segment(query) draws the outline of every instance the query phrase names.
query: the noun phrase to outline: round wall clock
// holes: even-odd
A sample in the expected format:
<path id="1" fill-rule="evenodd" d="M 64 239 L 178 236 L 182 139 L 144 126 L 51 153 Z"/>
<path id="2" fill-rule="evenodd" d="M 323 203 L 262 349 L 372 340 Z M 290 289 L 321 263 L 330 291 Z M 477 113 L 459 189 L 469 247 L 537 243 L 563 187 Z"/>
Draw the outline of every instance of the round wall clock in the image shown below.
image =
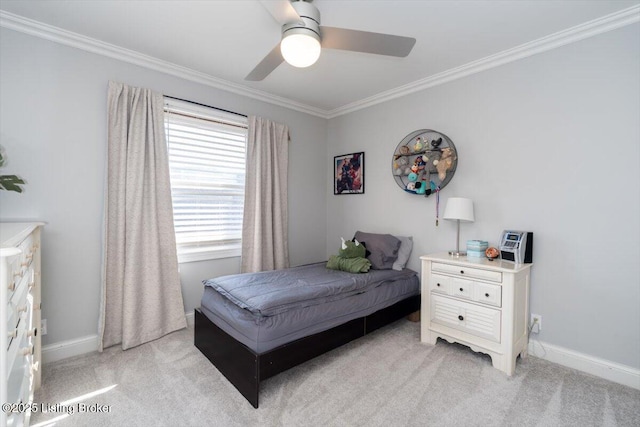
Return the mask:
<path id="1" fill-rule="evenodd" d="M 396 182 L 400 188 L 409 193 L 427 196 L 445 187 L 451 180 L 456 170 L 458 159 L 457 150 L 449 137 L 438 131 L 427 129 L 422 129 L 409 133 L 397 146 L 392 157 L 392 173 Z"/>

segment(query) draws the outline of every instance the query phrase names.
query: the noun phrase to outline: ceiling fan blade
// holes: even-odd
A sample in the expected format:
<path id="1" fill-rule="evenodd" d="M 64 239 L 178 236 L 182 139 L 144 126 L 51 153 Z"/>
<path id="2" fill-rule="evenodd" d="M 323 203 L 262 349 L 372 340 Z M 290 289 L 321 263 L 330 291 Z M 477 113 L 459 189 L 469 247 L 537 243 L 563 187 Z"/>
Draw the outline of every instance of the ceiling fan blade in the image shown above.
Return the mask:
<path id="1" fill-rule="evenodd" d="M 284 61 L 280 49 L 280 44 L 278 43 L 272 50 L 245 78 L 245 80 L 250 81 L 260 81 L 264 79 Z"/>
<path id="2" fill-rule="evenodd" d="M 406 57 L 411 51 L 416 42 L 415 38 L 392 35 L 332 27 L 320 26 L 321 31 L 322 47 L 323 48 L 344 50 L 399 57 Z"/>
<path id="3" fill-rule="evenodd" d="M 280 25 L 300 20 L 300 17 L 294 8 L 289 0 L 260 0 L 260 2 L 265 9 L 269 12 Z"/>

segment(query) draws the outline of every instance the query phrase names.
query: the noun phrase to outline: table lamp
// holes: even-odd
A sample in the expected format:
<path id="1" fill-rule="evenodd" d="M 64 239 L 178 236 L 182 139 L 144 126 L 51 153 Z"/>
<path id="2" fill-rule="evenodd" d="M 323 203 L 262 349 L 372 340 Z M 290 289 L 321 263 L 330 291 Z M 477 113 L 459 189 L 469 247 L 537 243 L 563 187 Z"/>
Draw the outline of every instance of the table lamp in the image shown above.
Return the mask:
<path id="1" fill-rule="evenodd" d="M 457 232 L 456 247 L 455 251 L 449 251 L 449 254 L 455 256 L 462 256 L 466 255 L 466 252 L 461 252 L 459 247 L 460 239 L 460 221 L 470 222 L 474 222 L 474 214 L 473 203 L 471 199 L 454 197 L 447 199 L 447 203 L 443 217 L 445 219 L 457 221 Z"/>

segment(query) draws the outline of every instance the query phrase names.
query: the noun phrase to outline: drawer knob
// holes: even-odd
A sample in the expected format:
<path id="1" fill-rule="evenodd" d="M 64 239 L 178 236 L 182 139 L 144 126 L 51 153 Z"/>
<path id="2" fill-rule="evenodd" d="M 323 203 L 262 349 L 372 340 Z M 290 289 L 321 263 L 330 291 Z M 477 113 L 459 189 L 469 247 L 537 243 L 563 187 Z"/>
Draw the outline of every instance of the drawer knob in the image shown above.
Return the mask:
<path id="1" fill-rule="evenodd" d="M 18 330 L 16 329 L 12 330 L 14 331 L 8 332 L 8 338 L 16 338 L 18 334 Z"/>
<path id="2" fill-rule="evenodd" d="M 440 287 L 442 285 L 439 283 L 437 283 L 437 287 Z"/>
<path id="3" fill-rule="evenodd" d="M 464 320 L 464 317 L 461 315 L 459 315 L 458 318 L 461 322 L 462 321 Z"/>
<path id="4" fill-rule="evenodd" d="M 489 298 L 488 297 L 490 296 L 489 293 L 485 293 L 485 297 Z"/>
<path id="5" fill-rule="evenodd" d="M 463 292 L 465 290 L 462 288 L 463 287 L 459 288 L 460 292 Z"/>
<path id="6" fill-rule="evenodd" d="M 460 274 L 464 274 L 464 270 L 460 270 Z"/>
<path id="7" fill-rule="evenodd" d="M 26 305 L 22 305 L 24 306 L 19 307 L 17 310 L 18 313 L 25 312 L 28 310 L 28 306 Z"/>
<path id="8" fill-rule="evenodd" d="M 32 330 L 28 331 L 27 335 L 30 336 L 35 336 L 33 337 L 37 336 L 37 328 L 33 328 Z"/>
<path id="9" fill-rule="evenodd" d="M 35 354 L 34 353 L 34 347 L 35 346 L 31 345 L 27 347 L 22 349 L 21 351 L 22 355 L 26 356 Z"/>
<path id="10" fill-rule="evenodd" d="M 8 290 L 13 292 L 14 290 L 15 292 L 16 285 L 14 281 L 13 283 L 12 283 L 8 286 Z"/>

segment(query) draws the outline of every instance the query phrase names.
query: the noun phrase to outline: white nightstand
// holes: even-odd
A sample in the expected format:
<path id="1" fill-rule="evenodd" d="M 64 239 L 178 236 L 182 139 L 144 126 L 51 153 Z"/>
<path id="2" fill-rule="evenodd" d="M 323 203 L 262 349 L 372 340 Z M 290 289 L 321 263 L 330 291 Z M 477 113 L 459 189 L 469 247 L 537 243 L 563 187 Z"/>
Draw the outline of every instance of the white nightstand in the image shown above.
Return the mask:
<path id="1" fill-rule="evenodd" d="M 434 345 L 438 337 L 466 345 L 475 351 L 491 355 L 493 366 L 510 376 L 514 373 L 517 356 L 527 357 L 529 304 L 530 272 L 532 264 L 516 264 L 505 261 L 450 256 L 446 253 L 421 256 L 422 264 L 421 297 L 421 341 Z"/>

